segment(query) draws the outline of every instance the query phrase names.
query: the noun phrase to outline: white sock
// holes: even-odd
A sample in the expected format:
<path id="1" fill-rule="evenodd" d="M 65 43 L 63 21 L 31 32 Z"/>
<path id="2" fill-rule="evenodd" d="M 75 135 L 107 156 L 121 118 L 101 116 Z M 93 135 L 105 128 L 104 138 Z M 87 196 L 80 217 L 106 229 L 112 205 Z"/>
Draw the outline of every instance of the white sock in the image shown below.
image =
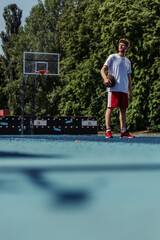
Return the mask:
<path id="1" fill-rule="evenodd" d="M 111 129 L 112 128 L 108 127 L 106 128 L 106 132 L 111 131 Z"/>
<path id="2" fill-rule="evenodd" d="M 121 132 L 124 133 L 126 130 L 126 128 L 121 128 Z"/>

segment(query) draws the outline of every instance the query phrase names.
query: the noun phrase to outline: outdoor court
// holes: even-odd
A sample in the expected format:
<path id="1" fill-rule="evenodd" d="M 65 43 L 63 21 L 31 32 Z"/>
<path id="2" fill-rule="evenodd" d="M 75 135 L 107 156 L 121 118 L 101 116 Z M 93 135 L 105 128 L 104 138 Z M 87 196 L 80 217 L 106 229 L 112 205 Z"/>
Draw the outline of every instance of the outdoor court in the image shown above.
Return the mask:
<path id="1" fill-rule="evenodd" d="M 1 239 L 6 240 L 76 240 L 159 240 L 160 230 L 159 225 L 160 217 L 160 136 L 138 136 L 134 139 L 120 139 L 118 135 L 111 139 L 106 139 L 102 136 L 34 136 L 0 136 L 0 231 Z"/>

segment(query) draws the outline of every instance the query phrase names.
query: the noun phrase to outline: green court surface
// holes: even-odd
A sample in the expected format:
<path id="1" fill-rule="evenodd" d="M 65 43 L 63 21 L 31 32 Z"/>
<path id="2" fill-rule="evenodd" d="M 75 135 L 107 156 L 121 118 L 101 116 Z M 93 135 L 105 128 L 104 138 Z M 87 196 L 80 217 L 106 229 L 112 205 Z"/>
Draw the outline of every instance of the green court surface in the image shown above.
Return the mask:
<path id="1" fill-rule="evenodd" d="M 160 137 L 146 137 L 138 136 L 134 139 L 120 139 L 117 135 L 112 139 L 105 139 L 104 136 L 0 136 L 0 231 L 1 239 L 6 240 L 76 240 L 152 240 L 159 240 L 160 204 Z"/>

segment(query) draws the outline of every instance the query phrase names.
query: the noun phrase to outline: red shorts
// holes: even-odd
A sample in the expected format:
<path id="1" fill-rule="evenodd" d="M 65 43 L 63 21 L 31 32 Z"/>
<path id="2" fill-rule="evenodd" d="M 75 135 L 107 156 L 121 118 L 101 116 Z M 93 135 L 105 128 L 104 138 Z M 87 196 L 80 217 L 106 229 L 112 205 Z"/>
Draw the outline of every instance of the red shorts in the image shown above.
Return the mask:
<path id="1" fill-rule="evenodd" d="M 124 108 L 128 108 L 128 94 L 126 93 L 120 92 L 116 92 L 112 91 L 114 92 L 108 92 L 108 102 L 107 107 L 111 107 L 115 108 L 113 107 Z"/>

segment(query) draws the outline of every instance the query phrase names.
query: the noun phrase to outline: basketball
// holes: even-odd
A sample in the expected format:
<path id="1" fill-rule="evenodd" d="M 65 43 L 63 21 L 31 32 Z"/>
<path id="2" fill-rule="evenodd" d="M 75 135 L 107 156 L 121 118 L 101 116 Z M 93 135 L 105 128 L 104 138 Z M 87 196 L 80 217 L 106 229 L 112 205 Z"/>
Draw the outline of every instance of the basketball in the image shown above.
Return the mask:
<path id="1" fill-rule="evenodd" d="M 116 80 L 114 76 L 112 75 L 107 75 L 107 78 L 112 82 L 111 87 L 115 86 L 116 82 Z"/>

